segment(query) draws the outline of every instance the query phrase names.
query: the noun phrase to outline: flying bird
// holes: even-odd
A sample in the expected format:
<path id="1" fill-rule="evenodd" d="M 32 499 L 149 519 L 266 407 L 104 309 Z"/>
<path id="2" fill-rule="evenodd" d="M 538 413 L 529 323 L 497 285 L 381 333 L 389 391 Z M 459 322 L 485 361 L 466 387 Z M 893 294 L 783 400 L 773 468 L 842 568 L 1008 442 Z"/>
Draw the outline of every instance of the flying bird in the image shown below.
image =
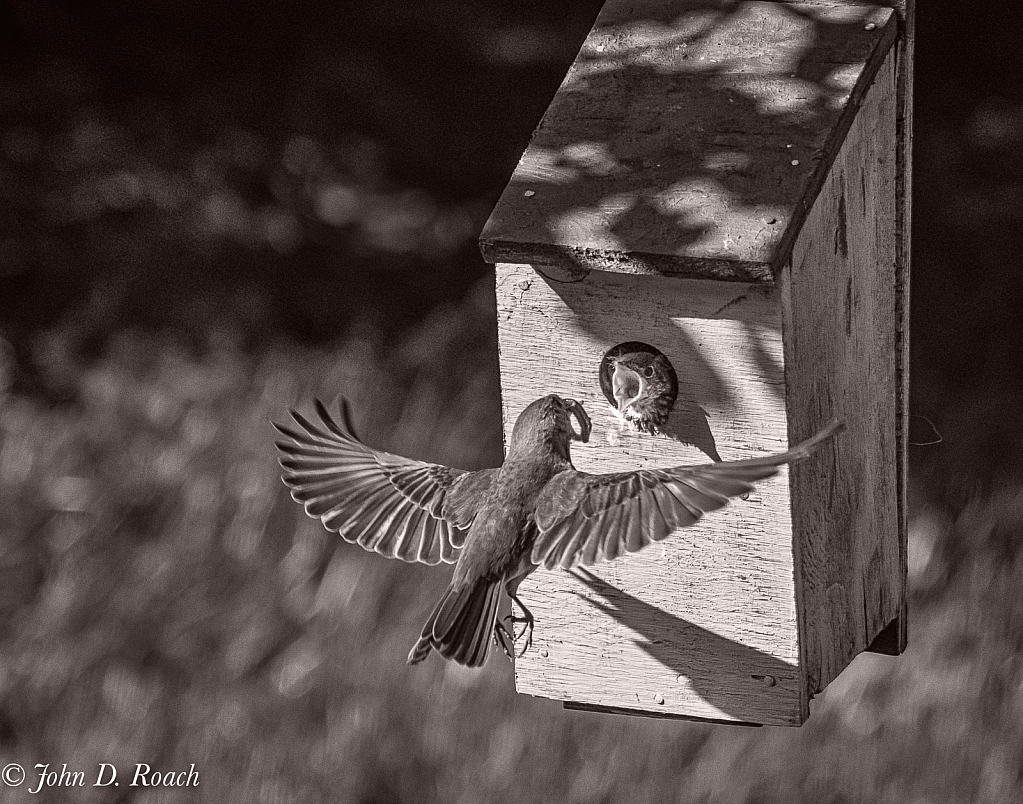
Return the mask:
<path id="1" fill-rule="evenodd" d="M 450 584 L 429 617 L 407 659 L 410 665 L 423 661 L 433 650 L 460 664 L 478 668 L 486 661 L 492 637 L 511 657 L 516 639 L 529 632 L 522 651 L 531 643 L 533 616 L 516 594 L 520 582 L 538 567 L 567 569 L 609 560 L 661 540 L 751 490 L 755 482 L 774 476 L 782 465 L 803 459 L 842 428 L 837 421 L 790 451 L 748 460 L 592 475 L 573 468 L 569 443 L 588 440 L 592 422 L 579 402 L 552 394 L 528 404 L 514 425 L 506 458 L 500 467 L 469 472 L 398 456 L 366 446 L 355 436 L 344 400 L 337 420 L 316 400 L 317 423 L 291 410 L 298 428 L 273 424 L 286 439 L 277 441 L 284 481 L 309 515 L 346 540 L 388 557 L 427 564 L 456 563 Z M 523 614 L 511 617 L 512 634 L 497 616 L 502 588 Z M 514 634 L 516 623 L 525 623 L 521 635 Z"/>
<path id="2" fill-rule="evenodd" d="M 678 394 L 678 381 L 674 370 L 667 357 L 659 352 L 637 351 L 608 357 L 611 370 L 610 380 L 611 392 L 619 414 L 636 425 L 641 431 L 653 434 L 658 433 L 665 426 Z"/>

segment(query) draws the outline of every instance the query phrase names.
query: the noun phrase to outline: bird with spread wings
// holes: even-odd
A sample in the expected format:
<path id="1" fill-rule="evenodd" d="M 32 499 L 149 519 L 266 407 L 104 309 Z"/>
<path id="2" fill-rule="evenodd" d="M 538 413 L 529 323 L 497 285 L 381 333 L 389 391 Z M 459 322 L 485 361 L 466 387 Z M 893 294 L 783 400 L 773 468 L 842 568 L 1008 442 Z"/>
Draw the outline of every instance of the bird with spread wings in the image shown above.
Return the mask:
<path id="1" fill-rule="evenodd" d="M 478 668 L 486 661 L 492 637 L 512 656 L 515 637 L 498 617 L 501 590 L 506 592 L 522 612 L 510 622 L 523 624 L 528 650 L 534 617 L 516 594 L 520 582 L 538 567 L 567 569 L 613 559 L 664 539 L 678 528 L 695 524 L 702 516 L 751 491 L 755 483 L 775 475 L 782 465 L 803 459 L 842 428 L 837 421 L 789 451 L 746 460 L 604 474 L 581 473 L 571 464 L 570 441 L 588 441 L 592 423 L 579 402 L 550 394 L 528 405 L 515 422 L 504 463 L 499 468 L 465 471 L 394 455 L 365 445 L 355 435 L 344 400 L 337 420 L 316 400 L 317 422 L 291 411 L 298 428 L 274 424 L 285 439 L 277 441 L 284 480 L 306 512 L 346 540 L 387 557 L 428 564 L 456 563 L 451 582 L 427 621 L 407 660 L 410 665 L 423 661 L 432 650 L 460 664 Z"/>

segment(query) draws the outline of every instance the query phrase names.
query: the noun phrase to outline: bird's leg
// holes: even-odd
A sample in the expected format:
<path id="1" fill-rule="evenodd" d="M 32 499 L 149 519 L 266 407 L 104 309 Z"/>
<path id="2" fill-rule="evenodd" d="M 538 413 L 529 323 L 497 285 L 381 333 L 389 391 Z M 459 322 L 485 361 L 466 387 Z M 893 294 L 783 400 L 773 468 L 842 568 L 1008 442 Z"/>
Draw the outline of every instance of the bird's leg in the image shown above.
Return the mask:
<path id="1" fill-rule="evenodd" d="M 508 591 L 513 602 L 521 609 L 523 616 L 517 617 L 511 614 L 508 617 L 514 625 L 516 623 L 525 623 L 525 627 L 521 633 L 516 635 L 516 640 L 525 635 L 527 640 L 518 656 L 522 656 L 531 645 L 535 618 L 514 591 Z"/>
<path id="2" fill-rule="evenodd" d="M 516 616 L 513 612 L 505 616 L 505 620 L 516 624 L 521 623 L 526 623 L 527 629 L 531 628 L 535 618 L 518 596 L 513 592 L 508 593 L 513 601 L 519 607 L 522 612 L 522 616 Z M 524 634 L 526 629 L 521 633 L 515 633 L 516 642 Z"/>
<path id="3" fill-rule="evenodd" d="M 511 613 L 505 616 L 502 620 L 510 622 L 515 642 L 525 635 L 527 640 L 518 656 L 522 656 L 532 643 L 534 617 L 518 596 L 517 589 L 521 581 L 534 570 L 535 566 L 531 563 L 528 552 L 521 557 L 518 565 L 511 576 L 505 578 L 505 589 L 513 604 Z M 525 623 L 526 626 L 520 634 L 514 634 L 514 627 L 516 623 Z M 517 604 L 523 616 L 515 616 L 513 606 Z"/>

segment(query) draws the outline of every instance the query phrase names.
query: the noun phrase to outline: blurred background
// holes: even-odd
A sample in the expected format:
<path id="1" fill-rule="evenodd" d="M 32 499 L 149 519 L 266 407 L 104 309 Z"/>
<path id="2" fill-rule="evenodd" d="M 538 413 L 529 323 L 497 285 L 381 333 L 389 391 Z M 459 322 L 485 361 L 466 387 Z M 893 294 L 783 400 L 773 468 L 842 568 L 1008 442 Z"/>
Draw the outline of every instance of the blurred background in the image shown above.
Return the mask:
<path id="1" fill-rule="evenodd" d="M 5 0 L 0 14 L 0 762 L 198 768 L 199 790 L 44 789 L 33 801 L 190 802 L 444 801 L 1003 802 L 1023 799 L 1023 606 L 1021 402 L 1023 279 L 1017 256 L 1023 237 L 1023 70 L 1000 9 L 934 0 L 918 9 L 912 305 L 913 440 L 942 443 L 912 447 L 911 646 L 901 659 L 864 654 L 815 704 L 803 729 L 748 729 L 563 711 L 559 704 L 514 695 L 509 663 L 496 660 L 478 674 L 436 661 L 410 671 L 403 660 L 447 573 L 386 562 L 336 542 L 289 500 L 278 478 L 267 421 L 297 400 L 348 394 L 367 440 L 403 454 L 472 469 L 496 463 L 502 456 L 492 284 L 475 238 L 602 3 L 475 0 L 236 3 L 187 0 Z M 0 802 L 29 801 L 27 788 L 0 788 Z"/>

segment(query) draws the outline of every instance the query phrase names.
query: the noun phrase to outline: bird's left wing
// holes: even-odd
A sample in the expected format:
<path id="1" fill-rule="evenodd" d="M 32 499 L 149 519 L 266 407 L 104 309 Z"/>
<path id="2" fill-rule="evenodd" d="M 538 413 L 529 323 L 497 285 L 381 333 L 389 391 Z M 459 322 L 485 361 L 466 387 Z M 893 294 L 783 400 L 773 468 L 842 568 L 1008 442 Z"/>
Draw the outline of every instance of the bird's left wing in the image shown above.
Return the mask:
<path id="1" fill-rule="evenodd" d="M 294 429 L 274 423 L 274 427 L 289 440 L 277 440 L 284 482 L 292 488 L 292 497 L 329 530 L 338 532 L 344 539 L 388 557 L 427 564 L 453 563 L 480 504 L 498 470 L 492 469 L 470 472 L 414 460 L 373 449 L 360 442 L 352 430 L 344 400 L 340 406 L 340 423 L 333 419 L 319 400 L 315 403 L 320 423 L 313 423 L 295 411 L 290 412 L 300 429 Z"/>
<path id="2" fill-rule="evenodd" d="M 786 452 L 755 459 L 662 469 L 593 475 L 567 469 L 555 476 L 541 492 L 536 509 L 536 522 L 539 532 L 531 554 L 532 564 L 566 569 L 611 560 L 625 553 L 638 551 L 650 543 L 662 540 L 676 529 L 694 524 L 706 513 L 722 508 L 733 498 L 750 492 L 756 482 L 774 476 L 782 465 L 802 459 L 841 429 L 841 424 L 835 421 L 817 435 Z"/>

